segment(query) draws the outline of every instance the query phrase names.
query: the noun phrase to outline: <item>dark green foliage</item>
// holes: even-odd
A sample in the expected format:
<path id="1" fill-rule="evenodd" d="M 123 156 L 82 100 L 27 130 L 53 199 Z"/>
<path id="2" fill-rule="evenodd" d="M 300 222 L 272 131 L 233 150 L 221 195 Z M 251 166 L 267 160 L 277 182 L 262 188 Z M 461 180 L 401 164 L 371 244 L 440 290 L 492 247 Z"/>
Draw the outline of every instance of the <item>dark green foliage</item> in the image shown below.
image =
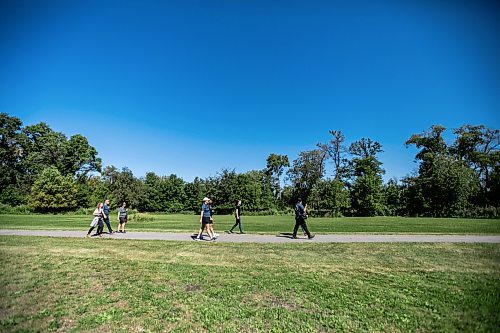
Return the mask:
<path id="1" fill-rule="evenodd" d="M 350 203 L 349 192 L 341 181 L 336 179 L 332 180 L 328 179 L 318 181 L 313 188 L 309 199 L 310 205 L 309 204 L 310 212 L 314 216 L 337 217 L 342 216 L 347 212 L 350 207 Z"/>
<path id="2" fill-rule="evenodd" d="M 76 197 L 77 191 L 77 187 L 74 181 L 71 177 L 62 175 L 56 167 L 49 167 L 42 171 L 32 187 L 29 199 L 29 203 L 36 211 L 43 212 L 60 212 L 73 210 L 77 208 L 77 202 Z"/>
<path id="3" fill-rule="evenodd" d="M 492 184 L 490 175 L 495 163 L 496 147 L 492 142 L 495 131 L 485 130 L 483 126 L 464 126 L 455 132 L 458 136 L 453 146 L 448 147 L 442 137 L 445 128 L 441 126 L 433 126 L 429 132 L 412 136 L 406 143 L 413 144 L 422 150 L 415 156 L 420 162 L 417 176 L 408 177 L 404 180 L 407 210 L 410 215 L 437 216 L 462 216 L 465 212 L 470 210 L 474 204 L 484 204 L 492 199 L 486 194 L 491 192 Z"/>
<path id="4" fill-rule="evenodd" d="M 185 191 L 186 199 L 184 207 L 184 210 L 192 212 L 199 213 L 200 208 L 200 204 L 206 192 L 206 186 L 204 181 L 197 177 L 193 181 L 193 182 L 185 184 Z"/>
<path id="5" fill-rule="evenodd" d="M 419 150 L 416 155 L 418 167 L 414 174 L 399 180 L 390 180 L 385 186 L 382 180 L 384 169 L 378 155 L 382 152 L 382 144 L 367 137 L 347 145 L 343 134 L 340 130 L 330 131 L 331 137 L 326 143 L 318 143 L 315 149 L 300 152 L 290 167 L 288 156 L 273 153 L 268 156 L 265 169 L 238 173 L 230 169 L 223 169 L 216 175 L 205 179 L 197 178 L 188 183 L 176 175 L 164 176 L 149 173 L 143 178 L 136 178 L 127 167 L 120 169 L 108 165 L 103 171 L 96 149 L 80 134 L 70 136 L 54 131 L 44 122 L 24 127 L 20 119 L 0 112 L 0 204 L 23 207 L 28 203 L 40 211 L 61 211 L 70 209 L 94 207 L 108 197 L 114 207 L 125 201 L 130 207 L 143 211 L 176 213 L 181 212 L 199 213 L 202 197 L 211 197 L 217 214 L 232 214 L 236 200 L 242 200 L 246 214 L 273 214 L 290 211 L 299 196 L 318 215 L 339 216 L 343 215 L 366 216 L 384 215 L 497 217 L 500 204 L 500 131 L 489 129 L 482 125 L 465 125 L 453 131 L 455 138 L 449 145 L 444 139 L 445 127 L 436 124 L 423 133 L 411 135 L 405 145 L 413 145 Z M 67 196 L 66 207 L 52 199 Z M 68 194 L 60 188 L 60 181 L 68 183 Z M 333 173 L 328 175 L 324 165 L 333 165 Z M 46 179 L 53 179 L 59 182 L 51 188 Z M 43 198 L 44 191 L 53 192 L 47 198 Z M 50 174 L 41 175 L 45 170 L 51 170 Z"/>
<path id="6" fill-rule="evenodd" d="M 145 201 L 138 206 L 144 211 L 161 212 L 179 212 L 190 209 L 186 205 L 185 182 L 180 178 L 175 175 L 165 176 L 161 177 L 152 172 L 148 172 L 144 180 L 145 190 Z"/>
<path id="7" fill-rule="evenodd" d="M 384 215 L 386 211 L 385 200 L 383 190 L 382 175 L 384 171 L 381 167 L 382 163 L 378 160 L 377 155 L 382 152 L 382 148 L 381 144 L 370 139 L 363 138 L 351 144 L 349 151 L 353 157 L 349 163 L 351 174 L 353 181 L 351 189 L 351 201 L 352 213 L 356 216 L 375 216 Z"/>
<path id="8" fill-rule="evenodd" d="M 287 168 L 290 166 L 288 156 L 284 155 L 270 154 L 267 159 L 265 174 L 269 177 L 271 184 L 274 198 L 274 202 L 276 207 L 280 207 L 283 202 L 281 199 L 282 195 L 282 191 L 281 187 L 280 180 L 285 168 Z"/>
<path id="9" fill-rule="evenodd" d="M 128 207 L 135 208 L 140 206 L 145 200 L 145 192 L 144 183 L 142 182 L 133 175 L 132 171 L 125 167 L 120 172 L 114 165 L 109 167 L 106 167 L 102 173 L 104 183 L 107 190 L 106 196 L 102 200 L 106 198 L 110 199 L 112 206 L 120 206 L 123 202 L 127 203 Z"/>
<path id="10" fill-rule="evenodd" d="M 61 175 L 71 177 L 84 183 L 88 175 L 101 170 L 101 161 L 97 156 L 97 152 L 94 147 L 90 146 L 86 138 L 81 135 L 72 135 L 69 140 L 64 134 L 52 130 L 48 125 L 44 123 L 23 127 L 21 120 L 1 112 L 0 120 L 0 202 L 14 206 L 26 203 L 32 186 L 44 169 L 51 168 L 57 169 Z M 82 204 L 87 201 L 80 197 L 77 204 Z"/>
<path id="11" fill-rule="evenodd" d="M 386 213 L 385 215 L 392 216 L 396 216 L 400 215 L 404 213 L 404 208 L 402 194 L 402 188 L 398 183 L 396 179 L 390 179 L 383 189 L 385 199 Z"/>
<path id="12" fill-rule="evenodd" d="M 373 174 L 366 174 L 356 178 L 351 189 L 351 203 L 353 214 L 356 216 L 376 216 L 385 215 L 386 208 L 385 203 L 381 177 Z"/>
<path id="13" fill-rule="evenodd" d="M 325 160 L 327 157 L 327 152 L 322 149 L 315 149 L 317 150 L 304 151 L 299 153 L 299 157 L 294 161 L 292 166 L 287 173 L 292 183 L 293 189 L 292 201 L 289 203 L 295 203 L 298 197 L 302 198 L 304 202 L 308 202 L 308 198 L 314 185 L 324 176 L 325 168 Z"/>

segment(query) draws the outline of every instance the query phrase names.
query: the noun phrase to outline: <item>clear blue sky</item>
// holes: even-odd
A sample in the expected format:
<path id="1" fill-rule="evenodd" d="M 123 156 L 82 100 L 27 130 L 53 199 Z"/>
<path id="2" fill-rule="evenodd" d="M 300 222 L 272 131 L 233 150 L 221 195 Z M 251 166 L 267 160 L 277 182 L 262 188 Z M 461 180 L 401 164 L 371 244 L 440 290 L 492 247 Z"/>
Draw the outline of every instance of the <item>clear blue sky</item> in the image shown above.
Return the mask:
<path id="1" fill-rule="evenodd" d="M 405 148 L 404 143 L 411 134 L 423 132 L 436 123 L 451 129 L 467 123 L 500 128 L 500 7 L 493 1 L 226 1 L 81 1 L 1 0 L 0 5 L 0 111 L 20 117 L 26 125 L 44 121 L 54 129 L 69 135 L 82 133 L 98 151 L 104 165 L 127 166 L 139 177 L 151 170 L 163 176 L 174 173 L 186 180 L 213 175 L 225 167 L 241 172 L 264 168 L 269 153 L 287 154 L 292 161 L 300 151 L 315 148 L 316 142 L 329 140 L 329 129 L 342 130 L 349 142 L 365 137 L 380 141 L 385 152 L 380 156 L 388 177 L 403 177 L 414 169 L 415 150 Z"/>

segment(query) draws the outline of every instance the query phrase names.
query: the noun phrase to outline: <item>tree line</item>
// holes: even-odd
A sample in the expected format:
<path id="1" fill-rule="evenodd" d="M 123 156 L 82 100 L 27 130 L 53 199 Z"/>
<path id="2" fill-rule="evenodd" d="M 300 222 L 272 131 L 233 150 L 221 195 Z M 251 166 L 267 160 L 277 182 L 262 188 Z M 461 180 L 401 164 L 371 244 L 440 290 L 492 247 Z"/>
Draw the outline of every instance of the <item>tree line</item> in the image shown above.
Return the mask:
<path id="1" fill-rule="evenodd" d="M 174 174 L 166 176 L 149 172 L 143 177 L 136 177 L 127 167 L 103 166 L 96 150 L 82 134 L 70 136 L 52 130 L 46 123 L 24 126 L 20 118 L 0 113 L 0 204 L 4 207 L 23 207 L 30 211 L 45 212 L 62 212 L 91 207 L 105 198 L 110 198 L 114 206 L 126 201 L 130 207 L 146 212 L 197 212 L 204 196 L 212 197 L 219 213 L 229 213 L 237 200 L 242 200 L 246 213 L 261 214 L 277 214 L 289 211 L 292 203 L 300 196 L 308 205 L 311 213 L 317 216 L 381 216 L 482 217 L 498 217 L 500 213 L 500 131 L 482 126 L 465 125 L 453 130 L 454 141 L 448 144 L 443 137 L 444 127 L 436 125 L 421 133 L 411 135 L 404 145 L 417 147 L 418 152 L 415 157 L 419 167 L 414 173 L 398 180 L 393 178 L 384 183 L 382 176 L 385 172 L 379 156 L 383 151 L 382 144 L 369 138 L 363 138 L 348 144 L 342 131 L 331 130 L 329 141 L 299 153 L 297 158 L 290 162 L 287 155 L 269 154 L 264 169 L 238 173 L 231 169 L 223 169 L 214 176 L 188 182 Z M 333 171 L 328 175 L 326 164 L 332 164 Z"/>

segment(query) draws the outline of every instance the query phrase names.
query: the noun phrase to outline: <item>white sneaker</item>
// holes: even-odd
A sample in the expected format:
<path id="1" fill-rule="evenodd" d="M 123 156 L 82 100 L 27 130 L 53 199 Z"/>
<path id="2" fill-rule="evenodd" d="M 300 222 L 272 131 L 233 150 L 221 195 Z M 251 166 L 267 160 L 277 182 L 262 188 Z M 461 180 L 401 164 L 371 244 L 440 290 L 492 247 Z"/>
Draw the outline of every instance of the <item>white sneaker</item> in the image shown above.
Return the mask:
<path id="1" fill-rule="evenodd" d="M 201 241 L 201 238 L 195 237 L 197 238 L 194 238 L 195 241 Z"/>

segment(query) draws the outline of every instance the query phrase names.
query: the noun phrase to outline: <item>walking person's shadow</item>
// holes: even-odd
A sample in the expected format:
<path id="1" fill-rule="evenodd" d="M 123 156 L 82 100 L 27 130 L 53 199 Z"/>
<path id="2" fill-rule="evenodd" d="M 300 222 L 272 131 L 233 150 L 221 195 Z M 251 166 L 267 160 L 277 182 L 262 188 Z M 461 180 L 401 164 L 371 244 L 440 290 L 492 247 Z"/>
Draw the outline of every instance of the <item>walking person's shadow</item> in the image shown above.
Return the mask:
<path id="1" fill-rule="evenodd" d="M 285 232 L 281 232 L 275 237 L 279 237 L 293 239 L 293 233 Z"/>

